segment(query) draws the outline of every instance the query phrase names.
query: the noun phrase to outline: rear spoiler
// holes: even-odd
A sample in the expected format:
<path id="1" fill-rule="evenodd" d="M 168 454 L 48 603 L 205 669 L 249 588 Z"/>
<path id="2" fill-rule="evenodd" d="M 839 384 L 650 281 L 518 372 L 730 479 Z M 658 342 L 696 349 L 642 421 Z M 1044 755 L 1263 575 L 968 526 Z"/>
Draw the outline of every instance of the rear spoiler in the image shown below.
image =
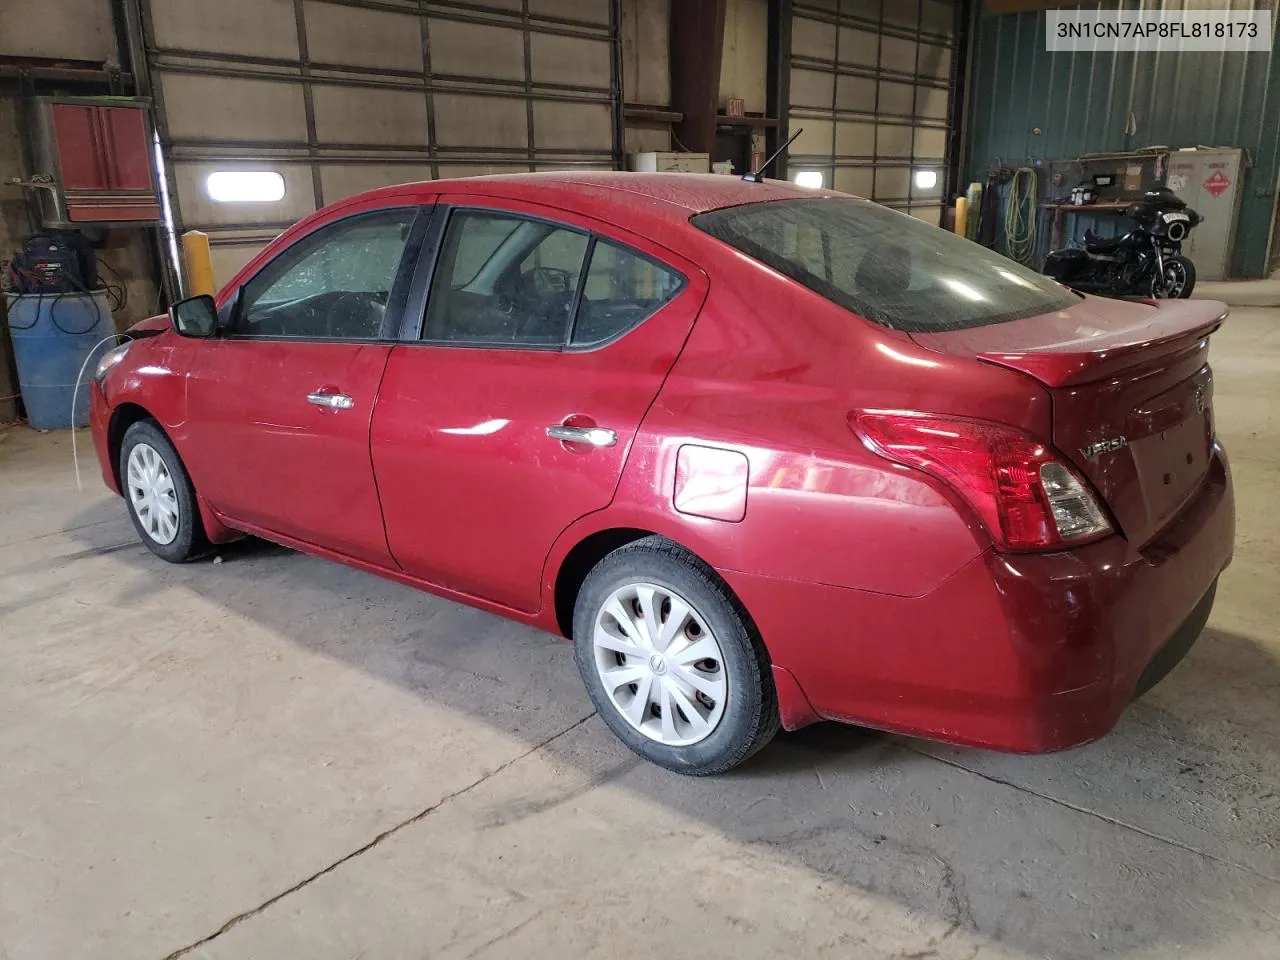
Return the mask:
<path id="1" fill-rule="evenodd" d="M 1051 388 L 1072 386 L 1105 379 L 1142 362 L 1162 358 L 1196 348 L 1221 327 L 1228 314 L 1224 305 L 1213 301 L 1158 301 L 1160 308 L 1149 323 L 1137 329 L 1123 329 L 1119 331 L 1017 352 L 981 351 L 974 354 L 980 360 L 1028 374 Z"/>

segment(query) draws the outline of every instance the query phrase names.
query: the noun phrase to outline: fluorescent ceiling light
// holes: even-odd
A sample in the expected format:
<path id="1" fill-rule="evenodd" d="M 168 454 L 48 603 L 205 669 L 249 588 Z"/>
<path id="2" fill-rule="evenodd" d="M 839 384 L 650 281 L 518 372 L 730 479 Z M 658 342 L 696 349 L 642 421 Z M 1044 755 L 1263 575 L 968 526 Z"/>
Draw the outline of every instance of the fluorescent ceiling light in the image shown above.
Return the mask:
<path id="1" fill-rule="evenodd" d="M 206 180 L 206 190 L 211 199 L 218 202 L 273 202 L 281 200 L 286 192 L 283 178 L 279 173 L 272 171 L 219 171 L 210 174 Z"/>
<path id="2" fill-rule="evenodd" d="M 936 187 L 938 179 L 936 170 L 917 170 L 914 175 L 915 185 L 918 189 L 929 190 Z"/>

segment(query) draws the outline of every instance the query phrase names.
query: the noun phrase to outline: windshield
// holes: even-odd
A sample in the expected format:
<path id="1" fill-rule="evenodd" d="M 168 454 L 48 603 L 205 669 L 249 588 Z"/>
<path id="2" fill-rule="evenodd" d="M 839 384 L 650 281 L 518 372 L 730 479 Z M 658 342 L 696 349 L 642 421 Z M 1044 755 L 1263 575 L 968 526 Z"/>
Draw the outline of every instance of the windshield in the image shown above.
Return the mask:
<path id="1" fill-rule="evenodd" d="M 969 240 L 869 201 L 851 198 L 816 198 L 755 203 L 708 212 L 691 219 L 696 226 L 851 311 L 880 324 L 909 333 L 939 332 L 1007 321 L 1066 308 L 1078 302 L 1077 297 L 1053 281 Z"/>

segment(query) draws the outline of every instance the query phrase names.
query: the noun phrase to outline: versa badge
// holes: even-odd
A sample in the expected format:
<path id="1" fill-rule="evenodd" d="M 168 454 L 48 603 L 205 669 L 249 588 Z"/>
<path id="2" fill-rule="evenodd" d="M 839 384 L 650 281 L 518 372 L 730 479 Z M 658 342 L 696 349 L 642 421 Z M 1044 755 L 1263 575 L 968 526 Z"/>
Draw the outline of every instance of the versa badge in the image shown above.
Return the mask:
<path id="1" fill-rule="evenodd" d="M 1080 449 L 1080 454 L 1087 460 L 1093 460 L 1103 453 L 1115 452 L 1127 446 L 1128 440 L 1123 436 L 1101 440 Z"/>

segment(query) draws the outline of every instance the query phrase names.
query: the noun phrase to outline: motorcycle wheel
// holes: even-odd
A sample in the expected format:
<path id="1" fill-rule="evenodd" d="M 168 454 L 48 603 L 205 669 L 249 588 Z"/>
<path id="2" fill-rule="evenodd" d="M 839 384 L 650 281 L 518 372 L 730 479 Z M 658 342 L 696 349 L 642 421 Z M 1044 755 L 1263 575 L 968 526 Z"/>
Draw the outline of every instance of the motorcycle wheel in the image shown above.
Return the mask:
<path id="1" fill-rule="evenodd" d="M 1152 279 L 1151 296 L 1156 299 L 1186 299 L 1190 297 L 1195 285 L 1196 279 L 1194 263 L 1180 254 L 1164 259 L 1164 277 Z"/>

